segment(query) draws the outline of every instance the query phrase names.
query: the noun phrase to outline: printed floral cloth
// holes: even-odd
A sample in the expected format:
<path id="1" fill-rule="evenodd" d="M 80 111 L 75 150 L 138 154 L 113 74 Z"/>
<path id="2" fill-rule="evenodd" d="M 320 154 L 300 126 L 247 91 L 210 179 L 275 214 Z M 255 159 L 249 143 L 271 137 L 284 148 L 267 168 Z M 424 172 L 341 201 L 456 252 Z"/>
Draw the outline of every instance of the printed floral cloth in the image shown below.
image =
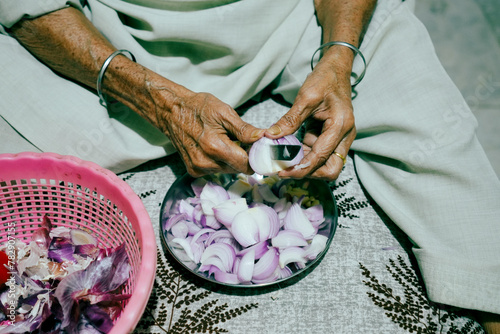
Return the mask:
<path id="1" fill-rule="evenodd" d="M 156 160 L 120 175 L 142 199 L 151 217 L 156 234 L 158 247 L 158 264 L 156 282 L 144 315 L 136 328 L 135 333 L 302 333 L 483 333 L 482 329 L 468 313 L 445 306 L 433 303 L 428 300 L 415 262 L 411 254 L 411 244 L 404 234 L 384 214 L 363 190 L 357 178 L 350 157 L 337 182 L 329 183 L 339 209 L 338 226 L 329 250 L 318 265 L 304 275 L 270 287 L 255 289 L 235 289 L 209 284 L 188 273 L 169 256 L 161 244 L 159 236 L 159 214 L 163 199 L 173 181 L 185 173 L 185 168 L 177 154 L 164 159 Z M 245 120 L 257 126 L 266 127 L 275 122 L 288 108 L 271 100 L 266 100 L 242 111 Z"/>

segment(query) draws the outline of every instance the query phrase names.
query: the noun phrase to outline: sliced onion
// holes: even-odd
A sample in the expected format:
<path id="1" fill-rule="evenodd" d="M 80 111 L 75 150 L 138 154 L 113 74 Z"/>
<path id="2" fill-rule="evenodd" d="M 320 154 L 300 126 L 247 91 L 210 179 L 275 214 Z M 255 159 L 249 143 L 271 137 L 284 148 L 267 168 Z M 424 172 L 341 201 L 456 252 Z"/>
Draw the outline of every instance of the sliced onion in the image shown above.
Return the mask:
<path id="1" fill-rule="evenodd" d="M 279 266 L 269 276 L 262 279 L 253 278 L 252 281 L 253 284 L 259 284 L 270 283 L 275 281 L 279 279 L 280 275 L 279 269 Z"/>
<path id="2" fill-rule="evenodd" d="M 221 230 L 214 231 L 214 233 L 211 233 L 209 238 L 206 240 L 206 244 L 209 245 L 215 242 L 219 242 L 222 239 L 230 238 L 232 239 L 233 237 L 230 231 L 225 229 L 221 229 Z"/>
<path id="3" fill-rule="evenodd" d="M 295 263 L 300 267 L 301 267 L 305 266 L 306 260 L 304 256 L 304 249 L 300 247 L 298 247 L 292 246 L 294 247 L 289 247 L 282 250 L 279 255 L 279 262 L 280 268 L 283 268 L 290 263 Z"/>
<path id="4" fill-rule="evenodd" d="M 204 187 L 207 183 L 207 182 L 208 181 L 203 178 L 197 178 L 191 183 L 191 187 L 196 197 L 199 198 Z"/>
<path id="5" fill-rule="evenodd" d="M 191 241 L 191 244 L 198 242 L 198 240 L 200 237 L 201 236 L 208 233 L 214 233 L 215 231 L 214 229 L 208 228 L 204 228 L 197 232 L 193 237 Z"/>
<path id="6" fill-rule="evenodd" d="M 227 244 L 221 243 L 216 243 L 218 244 L 213 244 L 207 247 L 203 253 L 201 257 L 201 262 L 203 265 L 210 264 L 214 265 L 214 263 L 211 263 L 211 258 L 216 258 L 220 259 L 222 266 L 220 269 L 226 272 L 230 272 L 232 270 L 236 255 L 235 249 L 231 246 Z"/>
<path id="7" fill-rule="evenodd" d="M 314 260 L 318 255 L 320 253 L 326 248 L 326 244 L 328 240 L 328 238 L 327 237 L 320 234 L 316 234 L 313 238 L 310 245 L 306 248 L 305 247 L 304 257 L 309 260 Z"/>
<path id="8" fill-rule="evenodd" d="M 188 239 L 180 238 L 175 238 L 170 241 L 179 244 L 184 250 L 186 254 L 191 261 L 196 262 L 195 259 L 191 246 L 190 241 L 189 243 Z"/>
<path id="9" fill-rule="evenodd" d="M 299 231 L 291 230 L 281 230 L 271 241 L 272 246 L 281 249 L 293 246 L 303 247 L 309 245 L 304 237 Z"/>
<path id="10" fill-rule="evenodd" d="M 239 257 L 244 255 L 248 252 L 252 250 L 256 251 L 255 252 L 255 259 L 260 259 L 269 249 L 269 244 L 267 240 L 256 243 L 250 247 L 244 248 L 238 253 Z"/>
<path id="11" fill-rule="evenodd" d="M 250 210 L 258 210 L 262 213 L 260 214 L 261 218 L 257 220 L 257 222 L 259 229 L 259 241 L 262 241 L 270 239 L 277 235 L 279 228 L 279 219 L 277 213 L 270 207 L 265 205 L 261 205 Z"/>
<path id="12" fill-rule="evenodd" d="M 176 224 L 172 226 L 171 231 L 172 235 L 177 238 L 186 238 L 189 232 L 189 228 L 186 223 L 185 221 L 181 221 Z"/>
<path id="13" fill-rule="evenodd" d="M 201 203 L 200 203 L 195 206 L 193 211 L 193 215 L 191 219 L 194 222 L 199 226 L 202 227 L 201 220 L 203 215 L 204 215 Z"/>
<path id="14" fill-rule="evenodd" d="M 285 224 L 284 225 L 284 229 L 294 230 L 300 232 L 306 239 L 310 239 L 316 234 L 316 230 L 306 216 L 298 203 L 294 203 L 288 210 L 286 215 L 284 219 Z"/>
<path id="15" fill-rule="evenodd" d="M 199 238 L 198 237 L 198 242 L 190 242 L 191 250 L 193 255 L 194 263 L 200 263 L 202 255 L 204 252 L 206 248 L 203 242 L 199 242 L 199 240 L 203 238 L 203 236 L 207 236 L 205 234 L 204 235 Z"/>
<path id="16" fill-rule="evenodd" d="M 272 190 L 270 185 L 266 184 L 264 184 L 260 186 L 259 185 L 258 190 L 260 194 L 264 200 L 270 203 L 275 203 L 279 201 L 281 199 L 275 195 Z"/>
<path id="17" fill-rule="evenodd" d="M 238 280 L 242 282 L 249 282 L 252 280 L 255 264 L 255 249 L 252 249 L 244 254 L 239 262 L 237 270 L 236 269 Z"/>
<path id="18" fill-rule="evenodd" d="M 213 215 L 212 207 L 221 203 L 224 201 L 229 199 L 229 195 L 227 191 L 221 186 L 212 182 L 207 182 L 202 191 L 200 195 L 201 202 L 204 213 L 208 215 Z"/>
<path id="19" fill-rule="evenodd" d="M 165 222 L 164 227 L 164 229 L 167 231 L 171 230 L 172 226 L 176 224 L 180 221 L 186 220 L 187 218 L 187 214 L 182 212 L 183 213 L 180 212 L 172 214 Z"/>
<path id="20" fill-rule="evenodd" d="M 214 273 L 214 277 L 217 281 L 228 284 L 239 284 L 240 282 L 236 274 L 223 272 L 221 271 L 215 271 Z"/>
<path id="21" fill-rule="evenodd" d="M 304 210 L 304 213 L 309 220 L 313 226 L 318 227 L 321 223 L 325 221 L 323 206 L 321 204 L 317 204 L 317 205 L 312 206 Z"/>
<path id="22" fill-rule="evenodd" d="M 221 282 L 231 284 L 258 284 L 288 277 L 293 274 L 292 268 L 304 268 L 307 262 L 315 259 L 326 247 L 327 237 L 317 235 L 319 227 L 324 221 L 323 208 L 305 186 L 295 188 L 293 180 L 281 180 L 277 175 L 266 177 L 256 174 L 249 176 L 241 174 L 238 179 L 228 186 L 228 191 L 218 184 L 211 182 L 200 183 L 194 186 L 200 197 L 187 198 L 177 207 L 182 213 L 174 214 L 164 224 L 171 229 L 167 240 L 173 240 L 183 249 L 191 261 L 198 264 L 198 271 L 203 272 Z"/>
<path id="23" fill-rule="evenodd" d="M 240 212 L 248 209 L 246 198 L 241 198 L 231 199 L 227 200 L 213 207 L 214 216 L 218 221 L 229 229 L 230 229 L 235 216 Z"/>
<path id="24" fill-rule="evenodd" d="M 279 262 L 278 250 L 275 248 L 270 248 L 255 264 L 253 272 L 253 280 L 263 280 L 267 278 L 273 274 L 278 266 Z"/>
<path id="25" fill-rule="evenodd" d="M 279 278 L 282 279 L 289 277 L 293 274 L 292 270 L 287 266 L 283 267 L 285 268 L 280 268 L 279 273 Z"/>
<path id="26" fill-rule="evenodd" d="M 209 265 L 213 267 L 215 267 L 221 271 L 228 273 L 231 272 L 231 268 L 228 268 L 227 265 L 220 257 L 213 256 L 205 259 L 201 262 L 203 266 L 205 266 Z"/>
<path id="27" fill-rule="evenodd" d="M 231 199 L 235 199 L 243 197 L 243 195 L 252 190 L 252 186 L 246 181 L 239 179 L 238 179 L 230 185 L 228 189 L 227 189 L 229 196 Z"/>
<path id="28" fill-rule="evenodd" d="M 202 226 L 211 228 L 215 229 L 219 229 L 222 226 L 213 215 L 202 215 L 201 220 L 200 222 Z"/>
<path id="29" fill-rule="evenodd" d="M 188 221 L 184 221 L 184 222 L 188 228 L 188 235 L 193 235 L 195 234 L 203 228 L 194 222 L 187 220 Z"/>
<path id="30" fill-rule="evenodd" d="M 186 219 L 191 219 L 192 221 L 194 214 L 194 206 L 190 204 L 187 200 L 181 200 L 179 203 L 179 208 L 178 206 L 179 213 L 183 213 L 186 214 Z"/>
<path id="31" fill-rule="evenodd" d="M 300 141 L 293 135 L 289 135 L 275 140 L 264 137 L 255 142 L 250 149 L 249 154 L 249 162 L 252 169 L 257 173 L 263 175 L 270 175 L 275 174 L 280 171 L 297 164 L 301 161 L 304 156 L 302 148 L 294 159 L 289 161 L 277 160 L 273 160 L 270 146 L 282 144 L 301 145 Z"/>
<path id="32" fill-rule="evenodd" d="M 243 247 L 247 247 L 253 245 L 259 241 L 259 228 L 255 219 L 256 219 L 257 212 L 253 208 L 243 211 L 239 212 L 235 217 L 232 226 L 231 231 L 234 237 Z"/>

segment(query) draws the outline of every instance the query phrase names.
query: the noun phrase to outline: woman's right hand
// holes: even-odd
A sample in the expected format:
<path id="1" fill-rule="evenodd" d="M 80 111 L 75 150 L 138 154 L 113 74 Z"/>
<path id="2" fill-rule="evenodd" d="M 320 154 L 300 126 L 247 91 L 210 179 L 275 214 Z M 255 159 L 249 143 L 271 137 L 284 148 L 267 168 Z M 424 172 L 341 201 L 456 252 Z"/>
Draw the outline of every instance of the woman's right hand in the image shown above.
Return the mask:
<path id="1" fill-rule="evenodd" d="M 174 97 L 171 90 L 160 89 L 150 84 L 149 95 L 154 102 L 152 106 L 156 118 L 152 123 L 167 135 L 180 154 L 186 166 L 188 173 L 196 177 L 218 172 L 227 173 L 253 173 L 248 162 L 248 154 L 236 141 L 246 145 L 251 144 L 263 136 L 264 130 L 255 127 L 243 121 L 234 109 L 211 94 L 207 93 L 194 93 L 178 85 Z M 152 109 L 149 114 L 154 114 Z"/>

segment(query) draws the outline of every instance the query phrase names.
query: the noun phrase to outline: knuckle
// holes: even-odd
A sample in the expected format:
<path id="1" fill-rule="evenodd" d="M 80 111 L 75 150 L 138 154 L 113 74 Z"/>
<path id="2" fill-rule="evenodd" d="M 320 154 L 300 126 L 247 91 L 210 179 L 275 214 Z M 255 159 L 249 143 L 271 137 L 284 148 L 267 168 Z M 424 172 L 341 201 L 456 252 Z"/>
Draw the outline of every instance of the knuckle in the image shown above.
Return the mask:
<path id="1" fill-rule="evenodd" d="M 189 173 L 192 177 L 197 178 L 201 177 L 205 175 L 206 175 L 206 173 L 202 173 L 201 171 L 194 170 L 196 169 L 187 168 L 188 175 Z"/>
<path id="2" fill-rule="evenodd" d="M 291 127 L 296 124 L 298 119 L 298 115 L 294 114 L 289 114 L 284 116 L 284 120 L 285 124 Z"/>
<path id="3" fill-rule="evenodd" d="M 188 163 L 185 163 L 187 173 L 196 178 L 199 177 L 206 175 L 195 165 L 191 162 Z"/>
<path id="4" fill-rule="evenodd" d="M 299 114 L 293 113 L 287 113 L 280 119 L 279 124 L 284 127 L 286 128 L 290 128 L 294 129 L 298 127 L 301 123 L 301 119 Z"/>
<path id="5" fill-rule="evenodd" d="M 194 154 L 190 156 L 190 160 L 191 170 L 195 173 L 205 175 L 207 170 L 208 171 L 213 167 L 209 160 L 204 157 L 203 155 L 199 154 Z"/>
<path id="6" fill-rule="evenodd" d="M 252 126 L 249 124 L 245 122 L 242 122 L 238 127 L 236 130 L 240 136 L 241 137 L 247 137 L 243 135 L 251 132 L 252 130 Z M 248 138 L 243 138 L 246 139 Z"/>
<path id="7" fill-rule="evenodd" d="M 324 97 L 323 93 L 317 90 L 313 89 L 309 89 L 307 90 L 303 90 L 299 92 L 298 99 L 302 104 L 308 106 L 317 104 L 318 101 L 323 101 Z"/>
<path id="8" fill-rule="evenodd" d="M 200 138 L 200 144 L 203 150 L 208 156 L 212 157 L 218 155 L 218 154 L 221 150 L 220 151 L 220 146 L 218 145 L 218 141 L 214 140 L 206 139 L 201 140 Z"/>
<path id="9" fill-rule="evenodd" d="M 313 177 L 322 179 L 329 182 L 334 181 L 338 178 L 342 169 L 336 168 L 332 166 L 324 166 L 316 170 L 312 175 Z"/>
<path id="10" fill-rule="evenodd" d="M 348 114 L 345 119 L 345 124 L 346 124 L 348 128 L 353 128 L 354 132 L 355 130 L 355 117 L 353 113 L 348 113 Z"/>

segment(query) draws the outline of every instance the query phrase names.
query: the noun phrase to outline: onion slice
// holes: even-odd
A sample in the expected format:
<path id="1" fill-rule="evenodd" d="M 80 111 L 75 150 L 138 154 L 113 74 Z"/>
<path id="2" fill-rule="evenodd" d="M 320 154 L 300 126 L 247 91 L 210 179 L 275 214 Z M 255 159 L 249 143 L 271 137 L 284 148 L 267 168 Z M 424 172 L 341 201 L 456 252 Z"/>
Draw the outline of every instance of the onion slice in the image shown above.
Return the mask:
<path id="1" fill-rule="evenodd" d="M 214 216 L 218 221 L 229 229 L 230 229 L 233 221 L 236 215 L 240 212 L 248 209 L 247 202 L 245 198 L 239 198 L 235 199 L 230 199 L 223 202 L 213 207 Z"/>
<path id="2" fill-rule="evenodd" d="M 284 220 L 285 223 L 284 226 L 285 229 L 294 230 L 300 232 L 306 239 L 310 239 L 316 234 L 316 230 L 306 216 L 298 203 L 294 203 L 288 210 Z"/>
<path id="3" fill-rule="evenodd" d="M 320 253 L 326 248 L 326 244 L 328 240 L 328 238 L 327 237 L 320 234 L 316 234 L 313 238 L 310 245 L 306 248 L 305 247 L 304 257 L 309 260 L 314 260 L 318 255 Z"/>
<path id="4" fill-rule="evenodd" d="M 273 160 L 270 146 L 283 144 L 292 145 L 301 145 L 300 141 L 293 135 L 288 135 L 286 136 L 275 140 L 265 137 L 264 137 L 252 144 L 249 153 L 249 163 L 252 169 L 257 173 L 263 175 L 272 175 L 278 173 L 278 172 L 287 168 L 298 164 L 304 156 L 303 148 L 300 151 L 294 159 L 289 161 L 279 160 Z"/>
<path id="5" fill-rule="evenodd" d="M 240 260 L 238 266 L 237 275 L 238 279 L 242 282 L 250 282 L 252 278 L 255 265 L 255 249 L 252 249 L 244 254 L 241 258 L 241 262 Z"/>
<path id="6" fill-rule="evenodd" d="M 256 263 L 254 267 L 253 274 L 253 279 L 258 280 L 263 280 L 270 277 L 276 270 L 279 264 L 279 259 L 278 250 L 275 248 L 270 248 Z"/>
<path id="7" fill-rule="evenodd" d="M 297 246 L 301 247 L 308 246 L 307 240 L 304 237 L 299 231 L 293 230 L 281 230 L 271 241 L 272 246 L 281 249 L 287 248 L 293 246 Z"/>
<path id="8" fill-rule="evenodd" d="M 306 260 L 304 256 L 304 249 L 300 247 L 297 247 L 294 246 L 286 248 L 280 252 L 279 257 L 279 262 L 280 268 L 283 268 L 290 263 L 295 263 L 300 267 L 301 267 L 305 266 Z"/>

